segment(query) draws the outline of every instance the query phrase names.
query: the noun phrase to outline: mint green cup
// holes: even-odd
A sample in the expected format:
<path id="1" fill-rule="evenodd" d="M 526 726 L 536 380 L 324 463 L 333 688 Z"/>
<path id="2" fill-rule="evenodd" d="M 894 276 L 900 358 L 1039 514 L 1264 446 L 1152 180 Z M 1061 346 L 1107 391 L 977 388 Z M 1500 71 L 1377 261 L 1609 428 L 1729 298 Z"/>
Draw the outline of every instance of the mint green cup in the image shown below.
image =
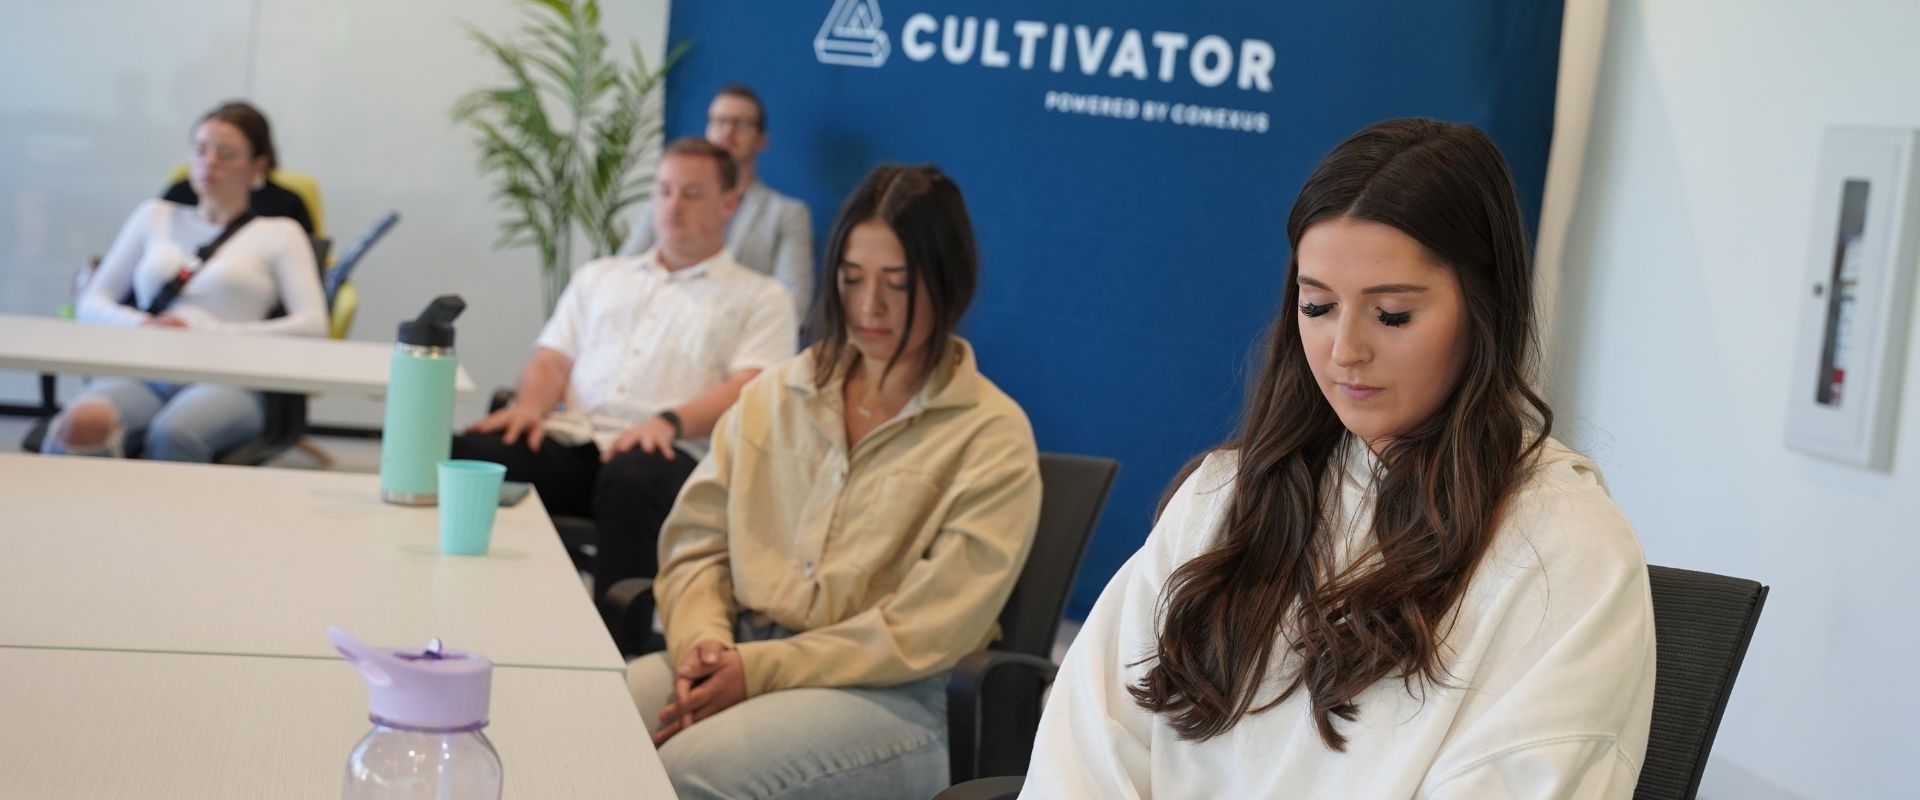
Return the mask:
<path id="1" fill-rule="evenodd" d="M 483 461 L 458 459 L 438 461 L 438 498 L 440 533 L 440 552 L 452 555 L 485 555 L 488 551 L 500 489 L 507 469 L 502 465 Z"/>

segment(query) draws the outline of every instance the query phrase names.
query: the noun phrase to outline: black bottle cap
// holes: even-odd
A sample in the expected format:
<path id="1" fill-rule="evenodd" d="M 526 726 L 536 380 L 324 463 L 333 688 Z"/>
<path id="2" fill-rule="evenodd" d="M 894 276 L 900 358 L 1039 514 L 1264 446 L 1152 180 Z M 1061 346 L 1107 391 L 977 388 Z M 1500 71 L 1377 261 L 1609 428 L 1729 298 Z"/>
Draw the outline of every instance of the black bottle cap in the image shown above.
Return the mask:
<path id="1" fill-rule="evenodd" d="M 416 319 L 399 323 L 398 339 L 401 344 L 426 347 L 452 348 L 455 340 L 453 320 L 463 312 L 466 306 L 463 300 L 457 295 L 443 295 L 434 299 Z"/>

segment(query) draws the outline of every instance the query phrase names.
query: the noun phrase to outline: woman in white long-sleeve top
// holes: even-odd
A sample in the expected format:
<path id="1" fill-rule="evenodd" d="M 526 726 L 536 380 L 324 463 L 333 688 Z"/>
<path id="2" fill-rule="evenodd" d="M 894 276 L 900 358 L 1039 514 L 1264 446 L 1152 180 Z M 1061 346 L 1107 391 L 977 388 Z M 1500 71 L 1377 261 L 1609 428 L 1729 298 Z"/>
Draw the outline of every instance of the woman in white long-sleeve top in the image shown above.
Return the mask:
<path id="1" fill-rule="evenodd" d="M 136 208 L 78 299 L 77 316 L 81 321 L 101 324 L 166 327 L 208 331 L 320 336 L 326 334 L 326 307 L 311 242 L 299 223 L 283 217 L 257 217 L 249 207 L 252 191 L 274 168 L 275 154 L 266 117 L 249 104 L 224 103 L 201 118 L 192 130 L 189 181 L 198 198 L 195 206 L 150 199 Z M 204 462 L 259 435 L 266 421 L 260 394 L 232 386 L 110 378 L 93 381 L 51 425 L 46 452 L 100 455 L 142 455 L 153 459 Z M 285 314 L 268 319 L 277 307 Z"/>
<path id="2" fill-rule="evenodd" d="M 1065 661 L 1046 708 L 1024 792 L 1025 797 L 1628 798 L 1633 792 L 1647 740 L 1654 681 L 1653 621 L 1645 564 L 1637 539 L 1591 462 L 1549 439 L 1552 412 L 1530 388 L 1534 318 L 1523 228 L 1509 171 L 1493 142 L 1475 127 L 1424 120 L 1395 120 L 1366 128 L 1338 146 L 1307 180 L 1287 222 L 1293 257 L 1263 376 L 1252 390 L 1236 437 L 1196 461 L 1178 481 L 1148 540 L 1106 587 Z"/>

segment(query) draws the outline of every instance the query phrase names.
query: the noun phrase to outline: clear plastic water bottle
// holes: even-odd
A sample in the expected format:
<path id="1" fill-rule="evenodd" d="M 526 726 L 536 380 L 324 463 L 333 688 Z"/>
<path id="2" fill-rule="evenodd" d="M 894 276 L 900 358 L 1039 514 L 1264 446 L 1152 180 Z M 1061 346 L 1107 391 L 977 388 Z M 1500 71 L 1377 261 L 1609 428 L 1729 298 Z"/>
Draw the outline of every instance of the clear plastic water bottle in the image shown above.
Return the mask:
<path id="1" fill-rule="evenodd" d="M 351 752 L 347 761 L 343 797 L 347 800 L 468 800 L 497 800 L 502 794 L 502 762 L 482 730 L 488 722 L 492 662 L 476 653 L 442 650 L 439 638 L 420 651 L 396 651 L 373 647 L 334 627 L 327 633 L 335 648 L 361 673 L 369 688 L 369 716 L 374 726 Z"/>

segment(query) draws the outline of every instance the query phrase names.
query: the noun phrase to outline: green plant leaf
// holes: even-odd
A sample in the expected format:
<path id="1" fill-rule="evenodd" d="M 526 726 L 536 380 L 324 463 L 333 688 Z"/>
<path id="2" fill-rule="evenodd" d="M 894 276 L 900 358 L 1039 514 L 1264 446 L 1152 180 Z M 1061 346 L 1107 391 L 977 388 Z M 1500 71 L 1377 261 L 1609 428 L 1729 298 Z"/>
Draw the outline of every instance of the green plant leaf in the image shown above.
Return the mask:
<path id="1" fill-rule="evenodd" d="M 636 42 L 627 42 L 624 64 L 611 50 L 598 0 L 516 0 L 523 20 L 511 36 L 498 36 L 463 23 L 466 34 L 503 73 L 504 82 L 472 90 L 454 99 L 450 119 L 473 132 L 477 166 L 488 176 L 491 201 L 503 211 L 494 248 L 530 247 L 539 255 L 543 276 L 541 283 L 549 312 L 566 280 L 576 230 L 597 254 L 615 252 L 626 234 L 625 210 L 650 196 L 652 158 L 663 129 L 661 92 L 666 72 L 687 52 L 691 42 L 676 43 L 657 67 L 650 65 Z"/>

